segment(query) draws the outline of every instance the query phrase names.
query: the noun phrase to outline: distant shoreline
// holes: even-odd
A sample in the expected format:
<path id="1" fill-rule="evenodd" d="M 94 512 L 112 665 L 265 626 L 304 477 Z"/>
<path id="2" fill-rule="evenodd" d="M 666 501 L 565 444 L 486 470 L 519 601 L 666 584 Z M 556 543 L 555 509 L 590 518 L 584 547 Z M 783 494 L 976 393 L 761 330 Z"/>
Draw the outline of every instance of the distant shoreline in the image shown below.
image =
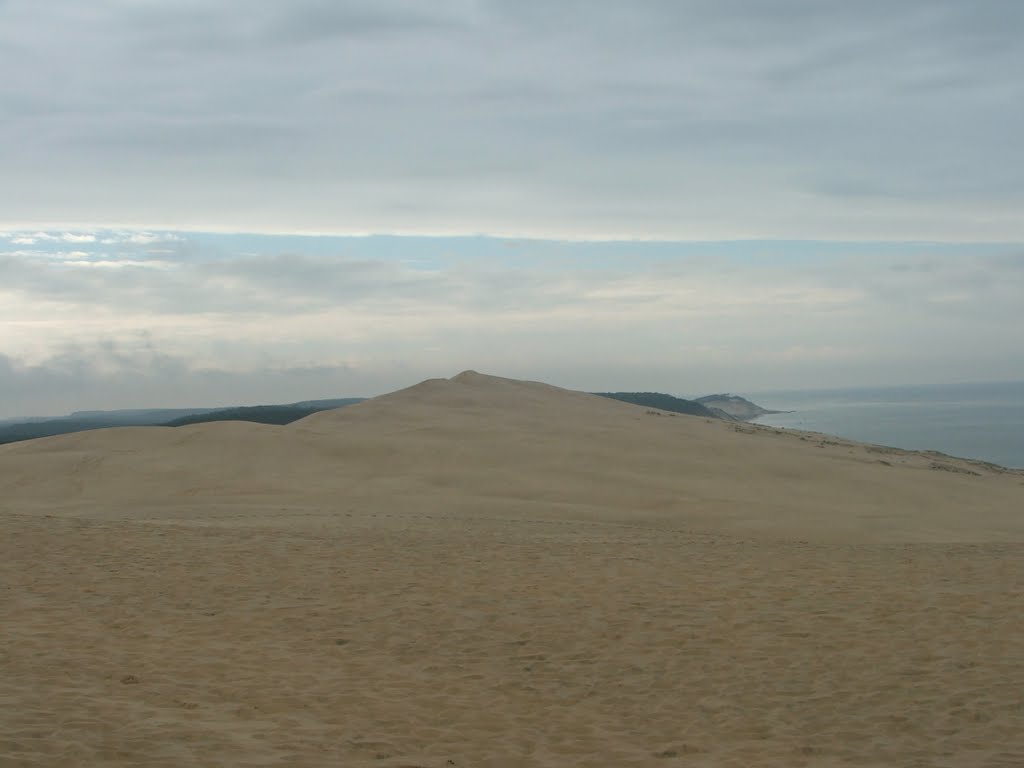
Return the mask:
<path id="1" fill-rule="evenodd" d="M 988 463 L 1008 469 L 1024 469 L 1024 383 L 988 383 L 974 386 L 961 384 L 948 386 L 867 388 L 781 392 L 768 396 L 781 408 L 779 413 L 760 415 L 751 421 L 764 426 L 822 434 L 874 445 L 893 446 L 903 450 L 938 453 Z"/>

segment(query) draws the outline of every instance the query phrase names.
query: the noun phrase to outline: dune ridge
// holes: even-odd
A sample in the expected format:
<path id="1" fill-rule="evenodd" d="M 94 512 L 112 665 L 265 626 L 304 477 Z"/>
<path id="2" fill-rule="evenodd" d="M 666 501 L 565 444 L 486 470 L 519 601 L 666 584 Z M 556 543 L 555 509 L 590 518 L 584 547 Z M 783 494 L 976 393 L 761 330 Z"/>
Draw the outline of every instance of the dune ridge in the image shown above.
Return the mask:
<path id="1" fill-rule="evenodd" d="M 328 521 L 339 497 L 355 505 L 380 503 L 377 494 L 387 491 L 388 502 L 413 514 L 416 508 L 468 507 L 507 513 L 511 504 L 535 514 L 600 519 L 739 534 L 841 541 L 943 541 L 952 542 L 1021 541 L 1024 530 L 1019 508 L 1024 474 L 968 460 L 873 446 L 823 436 L 674 415 L 544 384 L 506 379 L 468 371 L 449 379 L 435 379 L 345 408 L 318 413 L 283 427 L 229 422 L 174 428 L 115 428 L 0 446 L 0 494 L 11 504 L 57 508 L 108 507 L 111 499 L 133 504 L 120 510 L 131 519 L 176 519 L 168 509 L 181 500 L 191 507 L 210 506 L 210 520 L 216 520 L 218 504 L 252 502 L 257 508 L 269 500 L 319 509 Z"/>
<path id="2" fill-rule="evenodd" d="M 5 643 L 0 652 L 0 766 L 365 765 L 399 768 L 446 766 L 1019 766 L 1024 759 L 1024 473 L 941 455 L 897 450 L 815 435 L 664 413 L 579 392 L 467 371 L 278 427 L 235 422 L 168 428 L 109 429 L 0 446 L 0 567 Z"/>

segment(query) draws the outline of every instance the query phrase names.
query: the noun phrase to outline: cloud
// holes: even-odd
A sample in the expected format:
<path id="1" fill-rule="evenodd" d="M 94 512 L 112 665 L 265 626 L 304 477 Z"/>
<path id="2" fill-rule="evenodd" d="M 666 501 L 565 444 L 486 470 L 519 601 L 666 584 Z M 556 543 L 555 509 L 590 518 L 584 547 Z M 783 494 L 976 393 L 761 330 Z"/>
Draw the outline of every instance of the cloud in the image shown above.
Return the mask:
<path id="1" fill-rule="evenodd" d="M 73 379 L 104 380 L 112 392 L 160 393 L 187 405 L 166 383 L 177 380 L 181 392 L 216 392 L 215 380 L 271 400 L 379 392 L 470 367 L 588 389 L 658 389 L 684 395 L 709 391 L 1024 378 L 1020 296 L 1024 294 L 1024 258 L 1019 247 L 927 244 L 562 242 L 479 238 L 349 238 L 155 233 L 139 238 L 97 229 L 95 242 L 78 244 L 72 253 L 61 239 L 41 239 L 33 249 L 0 251 L 0 352 L 25 369 L 49 371 L 50 393 L 63 380 L 63 394 L 52 402 L 83 402 Z M 317 380 L 324 388 L 309 393 L 309 369 L 334 371 Z M 156 237 L 166 246 L 158 257 L 149 254 Z M 177 361 L 173 377 L 165 361 Z"/>
<path id="2" fill-rule="evenodd" d="M 31 234 L 10 232 L 5 234 L 11 244 L 24 245 L 34 245 L 40 242 L 61 243 L 92 243 L 96 241 L 96 235 L 89 233 L 74 233 L 70 232 L 56 233 L 38 231 Z"/>
<path id="3" fill-rule="evenodd" d="M 143 312 L 150 316 L 223 314 L 302 317 L 328 312 L 403 318 L 435 313 L 451 324 L 475 326 L 492 316 L 502 323 L 561 321 L 595 322 L 595 314 L 641 311 L 648 316 L 683 315 L 719 316 L 739 310 L 768 313 L 790 309 L 832 309 L 858 299 L 857 288 L 817 284 L 795 274 L 782 281 L 763 279 L 756 293 L 719 282 L 723 266 L 714 260 L 683 259 L 674 264 L 652 263 L 619 255 L 600 269 L 590 269 L 576 260 L 566 264 L 531 259 L 532 248 L 545 249 L 553 244 L 524 244 L 511 260 L 456 257 L 426 260 L 368 258 L 359 255 L 359 241 L 338 240 L 339 248 L 355 252 L 314 255 L 298 252 L 227 253 L 186 242 L 155 259 L 148 250 L 102 251 L 101 245 L 112 238 L 103 237 L 96 251 L 14 251 L 0 255 L 0 273 L 7 290 L 41 306 L 50 301 L 78 307 L 116 307 L 119 313 Z M 128 247 L 140 245 L 125 237 L 121 242 Z M 622 246 L 641 254 L 643 248 Z M 523 260 L 534 265 L 524 269 Z"/>
<path id="4" fill-rule="evenodd" d="M 132 260 L 112 260 L 92 261 L 76 257 L 83 257 L 89 255 L 82 252 L 73 252 L 68 256 L 73 257 L 61 262 L 64 267 L 77 267 L 107 269 L 122 269 L 132 267 L 146 269 L 159 269 L 164 270 L 171 269 L 175 266 L 171 262 L 151 260 L 146 261 Z"/>
<path id="5" fill-rule="evenodd" d="M 212 368 L 196 369 L 185 360 L 157 352 L 145 346 L 105 340 L 86 345 L 69 345 L 47 359 L 30 366 L 0 353 L 0 384 L 6 392 L 0 418 L 65 415 L 73 410 L 170 407 L 207 407 L 278 402 L 298 393 L 294 400 L 327 397 L 338 391 L 359 392 L 361 387 L 370 387 L 366 391 L 380 391 L 381 382 L 345 364 L 268 368 L 253 372 Z"/>
<path id="6" fill-rule="evenodd" d="M 147 2 L 46 3 L 13 0 L 0 7 L 0 60 L 6 79 L 0 153 L 6 181 L 1 214 L 11 223 L 38 221 L 263 231 L 479 233 L 591 238 L 618 236 L 663 239 L 801 238 L 990 241 L 1024 239 L 1019 211 L 1024 198 L 1014 170 L 1024 161 L 1018 136 L 1024 125 L 1022 6 L 1012 0 L 992 0 L 981 7 L 952 0 L 910 0 L 900 3 L 785 0 L 768 5 L 752 0 L 545 3 L 538 0 L 455 0 L 427 5 L 403 0 Z"/>
<path id="7" fill-rule="evenodd" d="M 171 232 L 132 231 L 103 230 L 98 242 L 104 245 L 117 245 L 121 244 L 140 245 L 162 245 L 178 243 L 183 240 L 181 235 Z"/>
<path id="8" fill-rule="evenodd" d="M 428 6 L 415 2 L 396 2 L 384 3 L 367 1 L 338 3 L 331 0 L 302 0 L 291 4 L 271 15 L 262 26 L 260 40 L 267 43 L 296 45 L 329 39 L 360 40 L 381 36 L 391 36 L 415 33 L 435 33 L 451 28 L 468 26 L 469 16 L 474 4 L 470 2 L 458 2 Z"/>

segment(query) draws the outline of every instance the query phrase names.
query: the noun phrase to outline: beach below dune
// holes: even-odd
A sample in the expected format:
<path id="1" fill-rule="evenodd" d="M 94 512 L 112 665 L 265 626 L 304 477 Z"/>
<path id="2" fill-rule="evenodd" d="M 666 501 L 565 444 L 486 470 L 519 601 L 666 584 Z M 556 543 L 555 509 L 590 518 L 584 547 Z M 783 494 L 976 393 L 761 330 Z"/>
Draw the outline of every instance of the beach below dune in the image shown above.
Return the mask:
<path id="1" fill-rule="evenodd" d="M 1015 766 L 1024 763 L 1024 711 L 1020 694 L 1024 629 L 1024 546 L 947 544 L 845 545 L 760 540 L 587 521 L 543 521 L 421 517 L 375 509 L 349 510 L 329 523 L 233 527 L 1 514 L 5 633 L 0 690 L 0 766 L 362 765 L 388 767 L 568 765 Z"/>

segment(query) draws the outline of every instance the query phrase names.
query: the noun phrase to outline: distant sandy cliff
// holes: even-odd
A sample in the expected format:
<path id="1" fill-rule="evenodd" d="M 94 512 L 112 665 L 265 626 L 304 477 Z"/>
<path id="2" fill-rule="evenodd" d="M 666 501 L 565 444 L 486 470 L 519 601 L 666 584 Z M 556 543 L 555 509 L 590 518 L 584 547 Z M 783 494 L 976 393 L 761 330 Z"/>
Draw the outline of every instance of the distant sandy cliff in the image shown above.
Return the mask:
<path id="1" fill-rule="evenodd" d="M 779 411 L 766 409 L 742 397 L 730 394 L 715 394 L 698 398 L 694 401 L 714 411 L 718 412 L 729 418 L 745 421 L 751 420 L 766 414 L 779 413 Z"/>

